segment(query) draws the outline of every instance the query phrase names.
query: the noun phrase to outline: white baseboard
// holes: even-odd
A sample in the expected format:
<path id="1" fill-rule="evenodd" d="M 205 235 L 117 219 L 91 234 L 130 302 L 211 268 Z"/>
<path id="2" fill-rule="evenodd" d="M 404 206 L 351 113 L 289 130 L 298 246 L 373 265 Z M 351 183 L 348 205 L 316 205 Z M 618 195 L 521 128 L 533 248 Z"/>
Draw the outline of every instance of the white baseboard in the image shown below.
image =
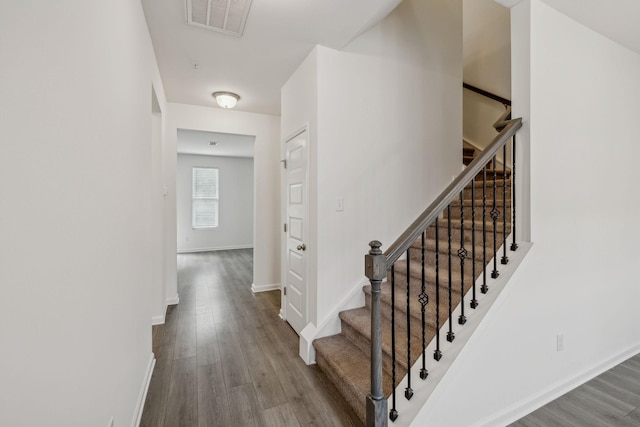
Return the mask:
<path id="1" fill-rule="evenodd" d="M 143 410 L 151 379 L 155 365 L 156 361 L 154 353 L 151 353 L 149 362 L 146 374 L 143 380 L 142 386 L 137 402 L 132 423 L 132 427 L 139 427 Z"/>
<path id="2" fill-rule="evenodd" d="M 286 321 L 286 320 L 284 316 L 284 311 L 283 313 L 282 307 L 279 311 L 279 314 L 278 314 L 280 318 L 281 319 Z"/>
<path id="3" fill-rule="evenodd" d="M 257 293 L 276 290 L 280 290 L 281 289 L 281 285 L 279 283 L 275 284 L 256 285 L 252 282 L 251 289 L 253 293 Z"/>
<path id="4" fill-rule="evenodd" d="M 179 295 L 177 294 L 174 296 L 166 299 L 166 304 L 167 306 L 180 304 L 179 303 Z"/>
<path id="5" fill-rule="evenodd" d="M 568 392 L 590 380 L 612 368 L 640 352 L 640 344 L 637 344 L 622 352 L 594 367 L 568 380 L 559 383 L 552 386 L 546 390 L 531 398 L 522 401 L 499 413 L 479 421 L 476 425 L 486 427 L 500 425 L 508 425 L 527 415 Z"/>
<path id="6" fill-rule="evenodd" d="M 152 326 L 161 325 L 165 323 L 165 315 L 159 315 L 157 316 L 153 316 L 152 319 Z"/>
<path id="7" fill-rule="evenodd" d="M 176 250 L 178 254 L 191 253 L 203 252 L 218 251 L 226 250 L 245 249 L 253 249 L 253 245 L 236 245 L 234 246 L 212 247 L 201 248 L 181 249 Z"/>

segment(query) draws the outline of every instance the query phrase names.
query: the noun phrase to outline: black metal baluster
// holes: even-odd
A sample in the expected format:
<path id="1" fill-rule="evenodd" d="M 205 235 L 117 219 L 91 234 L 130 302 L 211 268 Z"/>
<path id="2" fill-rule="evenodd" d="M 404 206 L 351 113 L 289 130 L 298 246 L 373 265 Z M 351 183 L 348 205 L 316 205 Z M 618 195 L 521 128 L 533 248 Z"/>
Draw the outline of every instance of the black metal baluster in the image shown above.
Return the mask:
<path id="1" fill-rule="evenodd" d="M 440 349 L 440 290 L 439 267 L 439 220 L 435 220 L 435 267 L 436 281 L 435 285 L 436 299 L 436 317 L 435 321 L 436 325 L 436 349 L 434 352 L 434 360 L 439 361 L 442 357 L 442 353 Z"/>
<path id="2" fill-rule="evenodd" d="M 503 255 L 501 259 L 501 264 L 506 265 L 509 260 L 507 256 L 507 220 L 511 218 L 507 214 L 507 204 L 506 200 L 507 180 L 507 173 L 506 166 L 507 156 L 506 158 L 507 150 L 506 142 L 503 148 L 503 211 Z"/>
<path id="3" fill-rule="evenodd" d="M 398 417 L 398 412 L 396 409 L 396 356 L 395 333 L 395 266 L 392 264 L 391 271 L 391 329 L 392 375 L 392 407 L 390 411 L 389 418 L 394 422 Z"/>
<path id="4" fill-rule="evenodd" d="M 426 325 L 425 320 L 425 308 L 428 301 L 428 296 L 425 291 L 426 282 L 425 271 L 425 237 L 426 231 L 421 234 L 421 259 L 422 263 L 421 270 L 421 293 L 419 296 L 419 301 L 421 305 L 421 318 L 422 350 L 422 367 L 420 371 L 420 377 L 423 381 L 427 378 L 428 374 L 426 367 L 426 356 L 425 352 L 426 348 L 426 342 L 425 329 Z"/>
<path id="5" fill-rule="evenodd" d="M 499 272 L 497 268 L 497 250 L 498 252 L 497 243 L 497 219 L 499 218 L 500 214 L 496 204 L 497 202 L 497 178 L 496 155 L 493 158 L 493 208 L 490 214 L 493 221 L 493 263 L 494 264 L 492 274 L 491 272 L 491 277 L 495 279 L 495 278 L 499 277 Z"/>
<path id="6" fill-rule="evenodd" d="M 481 292 L 485 295 L 488 291 L 487 279 L 486 272 L 487 267 L 486 252 L 487 249 L 486 244 L 486 212 L 487 208 L 486 197 L 486 179 L 487 175 L 486 170 L 487 164 L 483 169 L 483 205 L 482 216 L 483 226 L 482 225 L 483 234 L 483 283 L 481 287 Z"/>
<path id="7" fill-rule="evenodd" d="M 447 207 L 447 216 L 448 238 L 448 318 L 449 330 L 447 334 L 447 341 L 451 342 L 455 339 L 455 335 L 453 331 L 452 313 L 453 309 L 452 302 L 452 292 L 453 288 L 452 279 L 452 258 L 451 254 L 452 248 L 452 244 L 451 209 L 450 203 Z"/>
<path id="8" fill-rule="evenodd" d="M 407 386 L 405 390 L 405 399 L 410 400 L 413 395 L 413 391 L 411 387 L 411 326 L 410 303 L 410 250 L 408 249 L 406 253 L 407 284 L 406 297 L 406 305 L 407 339 Z"/>
<path id="9" fill-rule="evenodd" d="M 475 198 L 475 181 L 472 181 L 471 185 L 472 215 L 472 281 L 472 300 L 470 306 L 474 309 L 478 307 L 478 303 L 476 293 L 476 231 Z"/>
<path id="10" fill-rule="evenodd" d="M 458 254 L 460 261 L 460 271 L 461 282 L 460 286 L 461 296 L 461 313 L 458 319 L 458 323 L 461 325 L 465 324 L 467 319 L 466 318 L 464 310 L 464 297 L 465 293 L 464 284 L 465 284 L 464 267 L 465 260 L 468 254 L 468 252 L 464 245 L 464 189 L 460 194 L 460 200 L 461 204 L 460 211 L 461 218 L 460 239 L 460 249 L 458 250 Z"/>
<path id="11" fill-rule="evenodd" d="M 512 165 L 511 188 L 512 210 L 512 238 L 511 251 L 515 251 L 519 248 L 516 242 L 516 181 L 515 183 L 516 175 L 516 135 L 513 136 L 512 151 Z"/>

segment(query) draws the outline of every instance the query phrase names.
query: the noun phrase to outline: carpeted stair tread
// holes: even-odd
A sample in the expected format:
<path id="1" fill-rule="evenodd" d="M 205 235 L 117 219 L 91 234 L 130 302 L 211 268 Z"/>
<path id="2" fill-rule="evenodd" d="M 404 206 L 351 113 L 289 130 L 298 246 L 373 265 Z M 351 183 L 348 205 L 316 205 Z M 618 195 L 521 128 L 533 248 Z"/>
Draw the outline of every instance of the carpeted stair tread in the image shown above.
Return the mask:
<path id="1" fill-rule="evenodd" d="M 316 351 L 316 360 L 319 366 L 331 380 L 360 418 L 364 421 L 365 413 L 366 397 L 370 389 L 370 358 L 359 349 L 342 334 L 339 334 L 314 340 L 313 344 Z M 392 388 L 390 376 L 383 371 L 383 389 L 385 396 L 390 396 Z"/>
<path id="2" fill-rule="evenodd" d="M 370 356 L 371 322 L 371 311 L 366 307 L 356 308 L 358 309 L 347 310 L 340 313 L 340 317 L 343 327 L 343 334 L 349 337 L 364 354 Z M 401 343 L 396 348 L 397 368 L 404 369 L 400 377 L 406 373 L 407 367 L 407 357 L 406 344 L 408 335 L 406 325 L 406 316 L 396 318 L 396 333 L 395 338 L 397 343 Z M 382 343 L 383 353 L 388 360 L 385 360 L 385 368 L 390 374 L 391 364 L 392 347 L 391 332 L 391 326 L 390 322 L 382 322 Z M 411 321 L 411 357 L 413 364 L 421 353 L 422 349 L 421 331 L 419 322 L 415 323 Z M 433 336 L 435 330 L 432 328 L 424 333 Z M 350 334 L 356 334 L 359 336 L 354 336 Z"/>
<path id="3" fill-rule="evenodd" d="M 472 242 L 473 225 L 471 220 L 465 220 L 463 225 L 459 220 L 451 218 L 452 239 L 452 243 L 460 241 L 461 230 L 464 230 L 464 242 Z M 446 238 L 447 232 L 447 219 L 438 219 L 438 225 L 439 239 Z M 485 226 L 486 235 L 488 244 L 493 238 L 493 221 L 488 217 Z M 475 228 L 476 244 L 482 238 L 483 230 L 483 223 L 481 219 L 475 221 Z M 502 241 L 503 237 L 502 235 L 503 227 L 502 221 L 496 220 L 496 232 L 498 244 Z M 427 228 L 426 233 L 426 238 L 435 238 L 435 223 Z M 510 233 L 511 224 L 507 221 L 507 234 Z"/>
<path id="4" fill-rule="evenodd" d="M 412 258 L 421 258 L 422 243 L 421 238 L 417 238 L 412 244 L 410 248 Z M 438 242 L 438 251 L 441 258 L 448 255 L 448 241 L 444 239 L 440 238 Z M 435 238 L 425 238 L 425 255 L 431 251 L 435 256 L 436 242 Z M 482 254 L 482 241 L 477 240 L 475 246 L 476 254 Z M 452 240 L 452 257 L 455 253 L 457 258 L 457 250 L 459 247 L 459 240 L 457 245 Z M 472 246 L 469 242 L 465 243 L 465 247 L 471 255 L 472 250 Z"/>
<path id="5" fill-rule="evenodd" d="M 471 209 L 473 205 L 473 199 L 469 197 L 470 198 L 463 198 L 464 207 Z M 496 206 L 500 207 L 504 206 L 504 202 L 501 192 L 496 199 Z M 475 207 L 477 211 L 481 214 L 482 204 L 481 199 L 476 198 Z M 458 198 L 451 202 L 452 208 L 456 207 L 459 209 L 461 204 L 460 199 Z M 489 212 L 493 205 L 493 200 L 487 203 L 487 208 Z M 510 197 L 506 197 L 507 207 L 509 207 L 511 203 Z"/>
<path id="6" fill-rule="evenodd" d="M 460 243 L 452 242 L 451 253 L 451 269 L 453 274 L 459 277 L 464 266 L 465 277 L 473 278 L 472 249 L 471 244 L 467 242 L 464 246 L 467 251 L 467 255 L 463 266 L 457 252 L 460 248 Z M 422 253 L 421 248 L 412 247 L 409 248 L 410 260 L 410 266 L 412 273 L 412 277 L 421 279 L 422 263 Z M 439 245 L 438 262 L 440 274 L 447 274 L 449 265 L 448 247 L 445 242 L 445 246 Z M 425 250 L 424 256 L 425 264 L 425 277 L 429 268 L 435 270 L 436 260 L 436 254 L 435 250 Z M 483 268 L 482 257 L 482 247 L 476 244 L 476 256 L 475 260 L 476 274 L 476 278 Z M 404 273 L 406 270 L 406 258 L 395 263 L 395 270 Z M 488 247 L 487 254 L 489 258 L 494 254 Z"/>
<path id="7" fill-rule="evenodd" d="M 454 220 L 452 217 L 451 226 L 452 229 L 459 229 L 463 228 L 466 230 L 472 230 L 472 221 L 465 220 L 463 225 L 459 220 Z M 438 225 L 440 233 L 446 235 L 448 224 L 447 219 L 443 218 L 438 220 Z M 487 231 L 493 231 L 493 220 L 490 218 L 489 213 L 487 213 L 486 228 Z M 501 234 L 502 228 L 502 214 L 496 221 L 497 228 L 497 232 Z M 482 219 L 476 219 L 475 224 L 475 230 L 482 230 L 483 224 Z M 434 223 L 428 228 L 431 229 L 435 228 Z"/>
<path id="8" fill-rule="evenodd" d="M 436 312 L 436 296 L 435 285 L 426 283 L 425 292 L 430 302 L 425 305 L 425 323 L 430 328 L 435 328 Z M 410 290 L 409 309 L 409 313 L 412 319 L 412 330 L 414 324 L 421 325 L 421 305 L 417 297 L 421 292 L 421 286 L 411 286 Z M 395 300 L 395 315 L 397 319 L 400 318 L 406 319 L 406 312 L 407 308 L 406 299 L 406 287 L 402 284 L 396 285 Z M 391 319 L 391 286 L 385 281 L 381 287 L 381 294 L 382 314 L 384 318 Z M 440 322 L 442 324 L 447 319 L 448 313 L 447 309 L 448 305 L 448 288 L 441 287 L 439 292 L 440 304 Z M 452 305 L 455 309 L 460 300 L 459 290 L 452 289 Z M 369 284 L 363 288 L 367 308 L 370 308 L 370 299 L 371 289 Z"/>
<path id="9" fill-rule="evenodd" d="M 394 269 L 395 273 L 395 280 L 396 286 L 401 285 L 406 285 L 407 267 L 405 259 L 395 263 Z M 422 267 L 421 263 L 415 262 L 410 262 L 409 271 L 411 279 L 416 279 L 420 284 L 422 279 Z M 448 279 L 448 270 L 441 261 L 439 272 L 439 282 L 441 288 L 447 288 L 449 284 Z M 436 280 L 436 266 L 426 265 L 424 269 L 426 283 L 431 283 L 435 284 Z M 451 280 L 455 290 L 460 288 L 461 276 L 457 270 L 457 274 L 452 274 Z M 473 280 L 472 271 L 472 267 L 470 261 L 464 272 L 464 278 L 465 282 Z M 459 258 L 452 254 L 453 267 L 458 263 L 457 267 L 459 270 Z M 476 269 L 476 274 L 480 273 Z M 452 273 L 455 271 L 452 267 Z M 388 281 L 391 279 L 389 275 Z M 413 280 L 411 283 L 413 287 Z"/>
<path id="10" fill-rule="evenodd" d="M 491 174 L 487 173 L 486 185 L 487 189 L 487 193 L 489 193 L 489 189 L 493 187 L 493 182 L 494 182 L 492 172 Z M 479 193 L 481 198 L 483 184 L 482 180 L 476 180 L 472 181 L 473 185 L 476 189 L 476 193 L 478 193 L 477 189 L 480 188 L 480 192 Z M 504 180 L 502 177 L 497 177 L 495 181 L 498 188 L 502 188 Z M 511 179 L 507 177 L 507 189 L 509 189 L 511 184 Z M 471 188 L 471 182 L 465 187 L 467 188 Z"/>

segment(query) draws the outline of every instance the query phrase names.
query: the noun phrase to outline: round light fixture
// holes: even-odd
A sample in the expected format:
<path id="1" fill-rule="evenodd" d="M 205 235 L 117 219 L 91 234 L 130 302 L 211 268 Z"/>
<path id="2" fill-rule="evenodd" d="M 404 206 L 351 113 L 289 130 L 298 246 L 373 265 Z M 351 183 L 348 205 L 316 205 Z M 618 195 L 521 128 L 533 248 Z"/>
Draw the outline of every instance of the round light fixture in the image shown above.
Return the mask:
<path id="1" fill-rule="evenodd" d="M 230 92 L 220 91 L 222 92 L 214 92 L 212 95 L 215 99 L 219 106 L 226 109 L 230 109 L 234 107 L 240 98 L 240 96 L 234 93 Z"/>

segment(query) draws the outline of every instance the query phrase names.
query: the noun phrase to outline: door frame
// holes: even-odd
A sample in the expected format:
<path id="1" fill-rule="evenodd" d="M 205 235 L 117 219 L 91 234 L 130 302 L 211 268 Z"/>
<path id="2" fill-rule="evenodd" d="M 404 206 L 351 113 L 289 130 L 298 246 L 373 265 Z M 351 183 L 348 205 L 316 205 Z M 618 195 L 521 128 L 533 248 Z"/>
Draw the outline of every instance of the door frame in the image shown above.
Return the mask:
<path id="1" fill-rule="evenodd" d="M 306 252 L 307 260 L 305 264 L 306 296 L 305 294 L 305 310 L 306 322 L 309 323 L 309 260 L 315 252 L 311 241 L 309 238 L 309 212 L 310 214 L 309 191 L 310 141 L 309 128 L 309 123 L 305 122 L 303 125 L 283 138 L 281 148 L 281 213 L 281 284 L 280 288 L 281 294 L 281 305 L 279 316 L 283 320 L 287 321 L 287 300 L 284 294 L 284 288 L 287 282 L 287 268 L 288 230 L 284 233 L 284 225 L 288 223 L 288 202 L 286 169 L 283 164 L 287 158 L 287 144 L 298 136 L 306 132 L 307 136 L 307 147 L 305 171 L 305 195 L 306 199 L 304 208 L 306 220 L 303 226 L 303 234 L 306 238 L 309 248 Z"/>

